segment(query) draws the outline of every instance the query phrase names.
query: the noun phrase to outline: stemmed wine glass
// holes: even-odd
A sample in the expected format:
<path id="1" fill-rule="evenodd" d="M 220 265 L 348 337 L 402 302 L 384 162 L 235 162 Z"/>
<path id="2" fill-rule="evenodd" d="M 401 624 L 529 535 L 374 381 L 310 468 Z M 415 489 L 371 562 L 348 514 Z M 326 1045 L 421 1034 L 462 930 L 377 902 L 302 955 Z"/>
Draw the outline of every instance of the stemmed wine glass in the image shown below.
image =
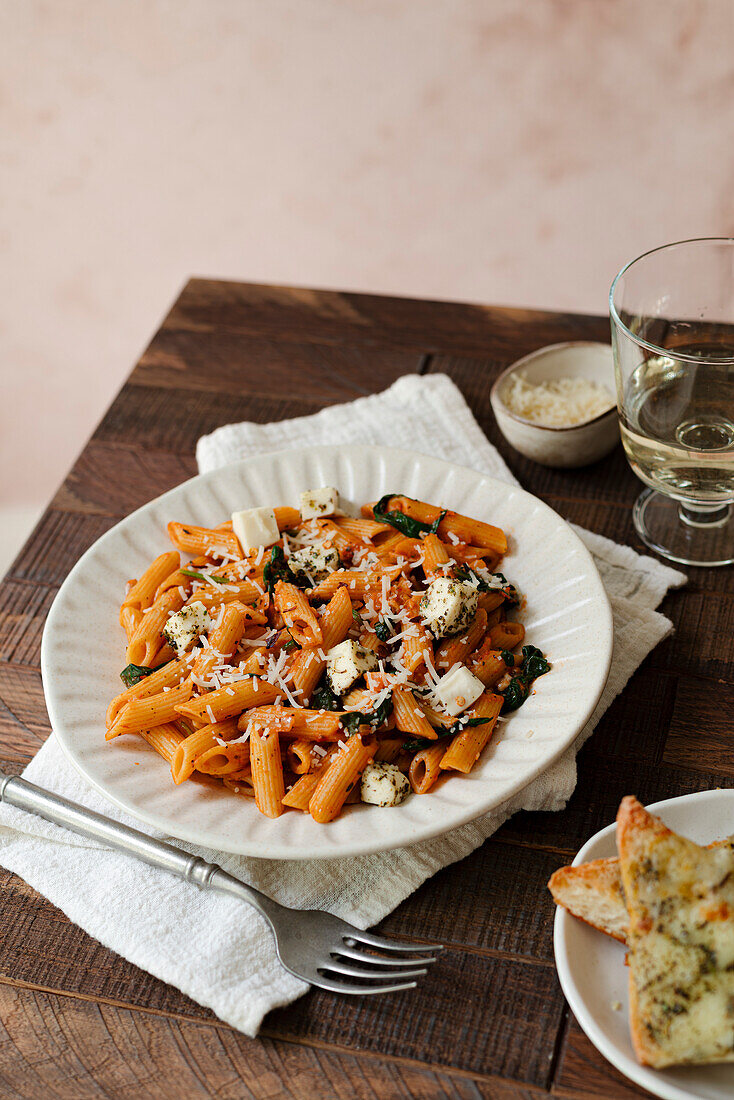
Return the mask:
<path id="1" fill-rule="evenodd" d="M 734 520 L 731 507 L 734 497 L 734 238 L 710 238 L 678 242 L 649 251 L 622 268 L 610 288 L 610 307 L 621 435 L 628 460 L 637 476 L 647 485 L 633 507 L 635 528 L 647 546 L 669 559 L 691 565 L 722 565 L 734 562 Z"/>

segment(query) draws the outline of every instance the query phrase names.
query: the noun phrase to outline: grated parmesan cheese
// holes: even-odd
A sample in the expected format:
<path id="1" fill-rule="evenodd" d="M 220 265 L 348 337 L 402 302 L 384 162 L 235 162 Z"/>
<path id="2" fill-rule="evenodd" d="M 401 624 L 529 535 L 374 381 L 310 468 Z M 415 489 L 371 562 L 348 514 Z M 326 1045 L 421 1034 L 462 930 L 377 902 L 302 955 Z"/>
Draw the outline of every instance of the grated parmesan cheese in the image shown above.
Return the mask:
<path id="1" fill-rule="evenodd" d="M 502 391 L 501 397 L 503 402 L 511 412 L 535 424 L 552 427 L 565 427 L 584 423 L 609 410 L 616 402 L 605 387 L 581 377 L 565 377 L 538 383 L 531 382 L 518 371 L 510 375 Z"/>

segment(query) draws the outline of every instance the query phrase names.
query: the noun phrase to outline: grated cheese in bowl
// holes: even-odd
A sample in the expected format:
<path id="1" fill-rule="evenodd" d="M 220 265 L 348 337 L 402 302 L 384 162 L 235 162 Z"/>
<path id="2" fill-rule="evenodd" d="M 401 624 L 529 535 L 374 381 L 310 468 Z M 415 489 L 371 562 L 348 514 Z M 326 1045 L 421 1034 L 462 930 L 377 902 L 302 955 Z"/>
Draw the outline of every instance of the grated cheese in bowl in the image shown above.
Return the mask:
<path id="1" fill-rule="evenodd" d="M 605 387 L 582 377 L 564 377 L 538 383 L 531 382 L 519 370 L 510 375 L 502 391 L 502 401 L 509 411 L 537 425 L 549 427 L 566 427 L 578 425 L 591 420 L 612 408 L 616 401 Z"/>

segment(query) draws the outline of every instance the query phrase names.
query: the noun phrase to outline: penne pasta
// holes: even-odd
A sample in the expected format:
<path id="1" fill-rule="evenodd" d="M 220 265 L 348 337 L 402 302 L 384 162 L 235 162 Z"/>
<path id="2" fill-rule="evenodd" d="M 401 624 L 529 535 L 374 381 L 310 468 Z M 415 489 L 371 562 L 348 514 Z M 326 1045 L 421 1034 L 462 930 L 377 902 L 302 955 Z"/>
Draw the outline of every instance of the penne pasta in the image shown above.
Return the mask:
<path id="1" fill-rule="evenodd" d="M 166 664 L 149 675 L 144 677 L 113 699 L 107 711 L 106 724 L 108 728 L 113 724 L 123 706 L 131 700 L 157 694 L 178 685 L 183 682 L 189 674 L 190 657 L 184 656 Z"/>
<path id="2" fill-rule="evenodd" d="M 438 736 L 436 732 L 410 690 L 405 688 L 395 688 L 392 694 L 396 728 L 400 731 L 413 734 L 423 738 L 434 739 Z"/>
<path id="3" fill-rule="evenodd" d="M 308 812 L 310 801 L 319 783 L 321 777 L 317 771 L 302 775 L 284 795 L 282 803 L 285 807 Z"/>
<path id="4" fill-rule="evenodd" d="M 191 554 L 201 554 L 215 559 L 228 558 L 238 559 L 242 558 L 242 549 L 236 536 L 230 531 L 214 529 L 175 522 L 170 522 L 167 529 L 170 539 L 179 550 Z"/>
<path id="5" fill-rule="evenodd" d="M 525 630 L 521 623 L 510 621 L 505 621 L 493 626 L 489 632 L 489 638 L 494 649 L 505 650 L 512 650 L 520 646 L 524 639 L 525 634 Z"/>
<path id="6" fill-rule="evenodd" d="M 337 591 L 339 587 L 344 586 L 349 590 L 349 594 L 352 599 L 361 600 L 364 596 L 367 579 L 367 575 L 357 570 L 338 570 L 330 575 L 314 587 L 311 593 L 312 598 L 319 599 L 331 597 Z"/>
<path id="7" fill-rule="evenodd" d="M 179 708 L 191 696 L 192 684 L 189 677 L 180 685 L 160 694 L 139 698 L 134 698 L 123 706 L 119 712 L 114 723 L 107 731 L 105 737 L 109 740 L 126 733 L 137 733 L 167 723 L 175 722 L 179 716 Z"/>
<path id="8" fill-rule="evenodd" d="M 255 726 L 250 737 L 250 762 L 252 781 L 256 804 L 261 813 L 273 818 L 278 817 L 283 811 L 283 799 L 285 791 L 281 753 L 277 730 L 267 727 Z"/>
<path id="9" fill-rule="evenodd" d="M 487 547 L 501 555 L 507 552 L 507 538 L 502 530 L 489 524 L 449 510 L 442 511 L 438 506 L 432 505 L 403 496 L 395 495 L 389 499 L 389 510 L 398 511 L 425 524 L 432 525 L 444 514 L 438 526 L 437 534 L 445 542 L 450 532 L 463 542 L 475 544 L 481 547 Z M 374 505 L 365 505 L 362 509 L 363 514 L 374 518 Z"/>
<path id="10" fill-rule="evenodd" d="M 303 739 L 296 739 L 288 744 L 286 751 L 286 757 L 288 766 L 291 771 L 299 775 L 307 773 L 312 770 L 314 759 L 314 754 L 313 750 L 314 742 Z"/>
<path id="11" fill-rule="evenodd" d="M 467 773 L 472 769 L 491 736 L 503 703 L 502 696 L 485 692 L 467 714 L 467 718 L 487 718 L 485 722 L 479 725 L 467 727 L 455 735 L 439 764 L 441 770 L 452 769 Z"/>
<path id="12" fill-rule="evenodd" d="M 279 694 L 278 689 L 263 679 L 251 676 L 207 693 L 185 700 L 179 708 L 179 713 L 182 717 L 202 722 L 208 721 L 214 723 L 239 715 L 242 711 L 258 705 L 266 705 L 275 701 Z"/>
<path id="13" fill-rule="evenodd" d="M 422 543 L 424 558 L 424 570 L 427 576 L 432 576 L 438 572 L 438 567 L 447 564 L 450 560 L 449 554 L 447 549 L 436 534 L 431 533 L 426 536 Z"/>
<path id="14" fill-rule="evenodd" d="M 309 811 L 316 822 L 326 823 L 334 819 L 340 812 L 348 795 L 359 779 L 366 765 L 373 759 L 377 743 L 374 738 L 362 738 L 358 733 L 348 739 L 343 749 L 333 757 L 324 775 L 315 789 L 309 804 Z"/>
<path id="15" fill-rule="evenodd" d="M 160 755 L 170 764 L 180 743 L 185 737 L 174 723 L 165 723 L 151 729 L 139 731 L 142 738 Z"/>
<path id="16" fill-rule="evenodd" d="M 301 516 L 298 509 L 290 507 L 275 507 L 274 512 L 275 518 L 280 532 L 298 527 L 301 522 Z"/>
<path id="17" fill-rule="evenodd" d="M 456 637 L 444 640 L 435 650 L 434 663 L 437 670 L 449 670 L 454 664 L 465 662 L 468 656 L 475 650 L 482 640 L 486 631 L 487 617 L 487 612 L 479 608 L 473 621 L 464 633 Z"/>
<path id="18" fill-rule="evenodd" d="M 195 731 L 181 741 L 177 748 L 171 763 L 172 776 L 175 783 L 179 784 L 190 777 L 195 769 L 195 763 L 198 757 L 212 748 L 220 748 L 219 740 L 230 740 L 239 736 L 236 720 L 230 719 L 229 721 L 209 724 Z"/>
<path id="19" fill-rule="evenodd" d="M 273 543 L 243 549 L 228 518 L 214 527 L 171 521 L 167 530 L 175 549 L 160 554 L 128 588 L 119 608 L 126 644 L 125 689 L 110 702 L 106 717 L 106 739 L 136 733 L 169 763 L 175 787 L 193 779 L 252 800 L 260 812 L 274 819 L 290 808 L 309 814 L 320 825 L 332 821 L 347 805 L 361 800 L 361 778 L 367 765 L 377 761 L 388 775 L 407 774 L 413 793 L 429 793 L 440 776 L 470 772 L 491 737 L 502 705 L 511 711 L 531 695 L 530 683 L 550 666 L 532 645 L 513 655 L 525 638 L 522 623 L 507 620 L 507 609 L 515 602 L 511 587 L 491 576 L 508 546 L 504 532 L 493 524 L 399 494 L 383 497 L 375 520 L 373 504 L 363 505 L 361 518 L 342 515 L 329 493 L 312 492 L 327 514 L 305 519 L 295 507 L 274 507 L 277 529 L 265 527 Z M 442 678 L 463 669 L 472 673 L 486 689 L 470 708 L 457 686 Z M 382 778 L 375 772 L 364 798 L 374 798 Z M 397 783 L 395 802 L 405 793 Z"/>
<path id="20" fill-rule="evenodd" d="M 150 667 L 159 651 L 166 643 L 161 633 L 170 615 L 180 610 L 184 602 L 184 598 L 178 588 L 168 590 L 152 605 L 144 610 L 134 633 L 129 641 L 126 653 L 127 662 Z"/>
<path id="21" fill-rule="evenodd" d="M 280 612 L 287 627 L 293 639 L 301 646 L 308 645 L 315 646 L 320 645 L 323 640 L 323 633 L 316 615 L 303 592 L 293 584 L 279 581 L 275 584 L 273 601 L 276 609 Z"/>
<path id="22" fill-rule="evenodd" d="M 447 750 L 447 746 L 443 744 L 438 744 L 422 750 L 413 756 L 409 768 L 408 776 L 413 791 L 418 794 L 428 793 L 432 788 L 441 774 L 441 762 Z"/>
<path id="23" fill-rule="evenodd" d="M 139 579 L 133 583 L 121 604 L 121 612 L 125 609 L 131 609 L 141 611 L 152 605 L 157 589 L 168 576 L 179 569 L 180 561 L 180 555 L 174 552 L 168 552 L 157 557 Z"/>

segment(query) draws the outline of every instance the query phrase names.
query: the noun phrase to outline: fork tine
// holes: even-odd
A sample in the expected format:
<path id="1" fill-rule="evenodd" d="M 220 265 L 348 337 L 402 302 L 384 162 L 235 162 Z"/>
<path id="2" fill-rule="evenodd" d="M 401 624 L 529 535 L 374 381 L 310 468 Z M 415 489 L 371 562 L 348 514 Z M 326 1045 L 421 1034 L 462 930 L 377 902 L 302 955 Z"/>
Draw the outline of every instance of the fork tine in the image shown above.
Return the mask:
<path id="1" fill-rule="evenodd" d="M 338 993 L 360 995 L 374 995 L 395 992 L 415 988 L 418 983 L 411 981 L 381 986 L 360 985 L 351 983 L 334 981 L 324 976 L 320 967 L 317 979 L 309 978 L 310 983 L 326 990 Z"/>
<path id="2" fill-rule="evenodd" d="M 402 979 L 411 979 L 426 975 L 428 971 L 422 968 L 413 968 L 397 971 L 382 971 L 374 969 L 362 968 L 346 964 L 337 959 L 326 964 L 323 969 L 337 974 L 373 980 L 379 979 L 383 980 L 388 979 L 392 982 Z"/>
<path id="3" fill-rule="evenodd" d="M 437 961 L 436 956 L 419 956 L 413 955 L 408 958 L 400 957 L 387 957 L 375 955 L 346 946 L 338 946 L 332 956 L 338 955 L 361 962 L 376 964 L 386 967 L 399 967 L 407 965 L 416 965 L 420 966 L 429 965 Z"/>
<path id="4" fill-rule="evenodd" d="M 348 942 L 351 940 L 385 951 L 402 952 L 407 953 L 427 951 L 443 951 L 444 945 L 440 944 L 417 944 L 391 940 L 381 936 L 376 936 L 360 930 L 355 930 L 344 936 L 344 942 L 349 946 L 353 946 Z"/>

